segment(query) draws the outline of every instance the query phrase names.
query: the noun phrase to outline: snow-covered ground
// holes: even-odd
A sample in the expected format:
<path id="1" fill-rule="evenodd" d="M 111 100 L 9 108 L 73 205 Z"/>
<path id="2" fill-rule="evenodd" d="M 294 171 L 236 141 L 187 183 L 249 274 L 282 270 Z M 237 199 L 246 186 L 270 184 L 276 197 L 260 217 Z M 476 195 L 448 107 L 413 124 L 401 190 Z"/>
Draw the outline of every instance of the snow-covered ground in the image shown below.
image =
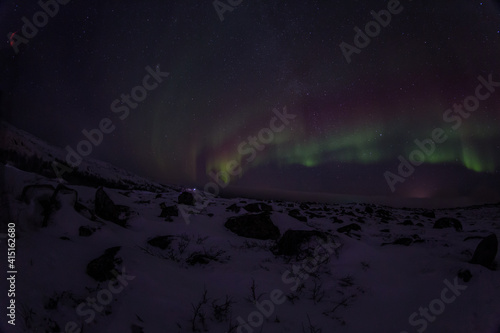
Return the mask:
<path id="1" fill-rule="evenodd" d="M 4 176 L 3 201 L 10 206 L 10 218 L 2 220 L 0 232 L 5 233 L 7 223 L 16 223 L 16 326 L 10 325 L 4 309 L 0 325 L 0 332 L 130 332 L 134 333 L 179 332 L 325 332 L 450 332 L 500 333 L 500 277 L 498 259 L 488 268 L 470 262 L 476 248 L 483 238 L 493 233 L 500 236 L 500 204 L 450 209 L 408 209 L 364 204 L 264 201 L 241 198 L 213 198 L 194 206 L 179 203 L 180 189 L 159 185 L 124 172 L 113 174 L 113 167 L 90 161 L 95 177 L 113 177 L 112 183 L 120 184 L 120 177 L 125 177 L 131 189 L 89 186 L 85 184 L 66 182 L 63 188 L 57 180 L 35 172 L 22 171 L 11 163 L 0 164 L 0 174 Z M 463 228 L 433 228 L 436 221 L 442 217 L 456 218 Z M 102 207 L 96 200 L 96 192 L 112 201 L 103 206 L 117 214 L 117 218 L 103 218 Z M 237 232 L 230 224 L 247 215 L 263 225 L 248 223 Z M 0 237 L 2 271 L 6 272 L 7 250 L 5 239 Z M 0 307 L 7 308 L 7 280 L 2 277 Z M 11 136 L 11 148 L 26 145 L 26 135 Z M 38 149 L 43 144 L 35 142 L 26 152 Z M 53 156 L 62 154 L 47 148 Z"/>
<path id="2" fill-rule="evenodd" d="M 318 230 L 329 237 L 321 246 L 320 238 L 312 239 L 307 246 L 315 250 L 319 260 L 276 254 L 273 248 L 277 241 L 240 237 L 224 226 L 228 218 L 249 213 L 241 207 L 257 201 L 241 199 L 216 199 L 203 209 L 195 209 L 177 203 L 179 192 L 172 190 L 159 193 L 133 190 L 103 189 L 114 202 L 131 208 L 126 227 L 90 215 L 87 210 L 76 211 L 72 194 L 61 195 L 60 207 L 51 211 L 46 227 L 42 226 L 43 214 L 40 203 L 43 198 L 53 195 L 54 190 L 37 188 L 22 195 L 24 186 L 35 184 L 58 185 L 57 181 L 6 166 L 5 173 L 13 220 L 18 233 L 17 248 L 16 329 L 21 332 L 78 332 L 72 325 L 79 327 L 85 332 L 371 332 L 500 332 L 500 276 L 498 271 L 468 263 L 481 237 L 499 231 L 500 205 L 435 211 L 435 218 L 430 211 L 396 209 L 358 204 L 334 204 L 267 202 L 272 208 L 270 218 L 282 235 L 288 230 Z M 87 274 L 87 265 L 110 248 L 118 246 L 116 269 L 123 276 L 114 285 L 108 280 L 99 282 Z M 95 187 L 66 185 L 78 193 L 78 202 L 94 213 Z M 160 216 L 162 203 L 200 212 L 190 216 L 188 224 L 180 213 L 170 221 Z M 433 229 L 434 221 L 441 217 L 455 217 L 462 223 L 463 232 L 453 228 Z M 172 236 L 165 249 L 148 244 L 148 240 L 158 236 Z M 343 233 L 337 229 L 352 223 L 358 224 L 362 230 Z M 304 222 L 287 214 L 295 208 L 308 220 Z M 387 244 L 401 238 L 410 238 L 411 245 Z M 79 235 L 80 226 L 94 231 L 89 237 Z M 457 275 L 468 270 L 472 276 L 467 283 Z M 16 332 L 2 318 L 3 332 Z M 225 209 L 233 204 L 241 208 L 238 213 Z M 198 252 L 205 260 L 191 261 Z M 433 308 L 426 317 L 419 309 Z M 85 302 L 95 298 L 95 309 Z M 249 320 L 251 327 L 241 324 Z M 458 286 L 451 290 L 449 284 Z"/>

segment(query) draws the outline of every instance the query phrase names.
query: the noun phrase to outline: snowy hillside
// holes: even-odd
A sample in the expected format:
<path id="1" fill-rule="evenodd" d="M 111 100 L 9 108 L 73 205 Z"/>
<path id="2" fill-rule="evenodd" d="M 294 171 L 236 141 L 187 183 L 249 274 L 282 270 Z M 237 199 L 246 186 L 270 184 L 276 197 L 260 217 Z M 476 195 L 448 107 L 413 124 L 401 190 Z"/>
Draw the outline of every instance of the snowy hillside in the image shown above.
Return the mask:
<path id="1" fill-rule="evenodd" d="M 400 209 L 366 204 L 308 203 L 215 198 L 204 200 L 202 196 L 170 187 L 162 187 L 98 161 L 87 162 L 75 173 L 88 173 L 95 179 L 106 179 L 115 184 L 132 184 L 129 188 L 95 186 L 69 180 L 63 185 L 43 172 L 23 171 L 13 161 L 0 166 L 5 181 L 2 190 L 10 210 L 10 223 L 15 224 L 15 326 L 8 323 L 12 318 L 4 315 L 0 323 L 0 332 L 130 332 L 134 333 L 195 332 L 241 333 L 322 332 L 408 332 L 500 333 L 500 276 L 496 237 L 500 234 L 500 204 L 451 209 Z M 18 130 L 8 129 L 2 124 L 6 143 L 2 147 L 3 156 L 12 151 L 23 157 L 36 156 L 36 160 L 50 163 L 52 158 L 64 160 L 61 152 Z M 4 277 L 1 281 L 0 306 L 6 310 L 9 300 L 4 291 L 10 288 Z M 0 234 L 0 253 L 7 253 L 6 234 Z M 2 270 L 6 272 L 7 256 L 2 256 Z"/>
<path id="2" fill-rule="evenodd" d="M 67 153 L 64 149 L 54 147 L 34 136 L 17 128 L 10 124 L 2 121 L 0 124 L 0 162 L 12 165 L 23 170 L 37 173 L 52 178 L 57 178 L 60 176 L 54 172 L 54 162 L 69 168 L 66 158 Z M 104 162 L 90 158 L 85 158 L 77 167 L 71 167 L 72 170 L 68 172 L 61 172 L 61 178 L 72 183 L 77 183 L 99 185 L 122 188 L 139 188 L 151 190 L 163 190 L 163 186 L 114 166 Z"/>

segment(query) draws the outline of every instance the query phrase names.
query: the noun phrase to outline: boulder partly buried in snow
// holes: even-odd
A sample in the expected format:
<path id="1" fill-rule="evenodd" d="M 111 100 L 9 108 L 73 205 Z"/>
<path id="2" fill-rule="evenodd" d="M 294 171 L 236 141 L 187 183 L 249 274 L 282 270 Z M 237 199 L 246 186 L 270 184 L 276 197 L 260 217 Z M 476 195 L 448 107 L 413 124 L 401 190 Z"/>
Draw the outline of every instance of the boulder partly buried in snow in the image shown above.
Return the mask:
<path id="1" fill-rule="evenodd" d="M 271 239 L 275 240 L 279 238 L 280 232 L 278 228 L 273 223 L 268 213 L 262 213 L 260 214 L 248 214 L 229 218 L 225 224 L 225 227 L 239 236 L 264 240 Z"/>
<path id="2" fill-rule="evenodd" d="M 160 217 L 164 217 L 168 218 L 173 217 L 177 217 L 179 213 L 177 205 L 166 206 L 163 202 L 162 204 L 161 202 L 160 207 L 162 210 L 160 216 Z"/>
<path id="3" fill-rule="evenodd" d="M 53 194 L 51 200 L 53 205 L 56 210 L 61 208 L 63 206 L 75 207 L 78 199 L 78 192 L 75 190 L 67 187 L 61 184 L 59 184 Z"/>
<path id="4" fill-rule="evenodd" d="M 339 228 L 336 230 L 340 233 L 345 233 L 349 234 L 352 231 L 361 231 L 361 226 L 355 223 L 353 223 Z"/>
<path id="5" fill-rule="evenodd" d="M 97 258 L 91 261 L 87 266 L 86 273 L 97 281 L 101 282 L 104 281 L 113 279 L 117 275 L 115 265 L 118 261 L 115 257 L 117 253 L 120 249 L 120 246 L 107 249 L 104 254 Z"/>
<path id="6" fill-rule="evenodd" d="M 189 192 L 183 192 L 179 195 L 178 199 L 178 203 L 181 204 L 193 206 L 195 205 L 195 200 L 193 194 Z"/>
<path id="7" fill-rule="evenodd" d="M 129 211 L 128 207 L 120 205 L 115 204 L 102 187 L 99 187 L 96 192 L 95 197 L 95 209 L 96 215 L 102 218 L 115 223 L 121 226 L 125 227 L 126 225 L 127 215 Z"/>
<path id="8" fill-rule="evenodd" d="M 498 251 L 498 240 L 496 234 L 491 234 L 483 239 L 478 245 L 473 255 L 471 262 L 473 264 L 478 264 L 488 268 L 492 268 L 491 267 L 496 256 Z"/>
<path id="9" fill-rule="evenodd" d="M 307 217 L 303 216 L 301 213 L 298 209 L 293 209 L 289 211 L 288 215 L 302 222 L 307 222 Z"/>
<path id="10" fill-rule="evenodd" d="M 227 207 L 226 210 L 226 211 L 230 212 L 239 213 L 240 209 L 240 207 L 234 203 L 233 204 Z"/>
<path id="11" fill-rule="evenodd" d="M 152 246 L 157 247 L 163 250 L 167 248 L 171 243 L 173 239 L 173 236 L 167 235 L 163 236 L 158 236 L 148 240 L 148 244 Z"/>
<path id="12" fill-rule="evenodd" d="M 462 231 L 462 225 L 458 219 L 449 217 L 444 217 L 439 219 L 434 223 L 433 229 L 455 228 L 458 231 Z"/>
<path id="13" fill-rule="evenodd" d="M 269 205 L 265 203 L 259 202 L 257 203 L 251 203 L 244 206 L 243 208 L 247 211 L 251 213 L 269 212 L 272 211 L 272 206 Z"/>
<path id="14" fill-rule="evenodd" d="M 297 255 L 303 251 L 303 246 L 314 238 L 320 239 L 327 242 L 327 235 L 319 231 L 313 230 L 287 230 L 280 239 L 277 244 L 275 253 L 281 255 Z"/>

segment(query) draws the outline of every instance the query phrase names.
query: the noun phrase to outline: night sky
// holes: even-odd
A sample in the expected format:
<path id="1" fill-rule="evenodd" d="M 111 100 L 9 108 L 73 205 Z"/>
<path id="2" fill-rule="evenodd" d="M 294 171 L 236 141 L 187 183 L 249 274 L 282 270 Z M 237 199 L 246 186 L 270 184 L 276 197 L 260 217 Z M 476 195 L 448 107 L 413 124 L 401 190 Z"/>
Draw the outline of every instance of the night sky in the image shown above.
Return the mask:
<path id="1" fill-rule="evenodd" d="M 41 7 L 34 1 L 4 1 L 0 2 L 1 62 L 2 118 L 56 146 L 76 148 L 79 142 L 86 139 L 82 131 L 97 128 L 104 117 L 110 119 L 114 130 L 104 135 L 101 143 L 93 147 L 89 157 L 100 159 L 161 182 L 203 188 L 219 172 L 218 190 L 227 193 L 251 193 L 262 196 L 285 191 L 304 194 L 305 199 L 313 193 L 322 193 L 400 198 L 430 198 L 434 200 L 467 196 L 479 201 L 500 201 L 500 6 L 498 1 L 401 1 L 398 7 L 397 1 L 243 1 L 234 7 L 221 0 L 217 11 L 212 1 L 73 1 L 63 5 L 27 43 L 20 43 L 25 16 L 30 22 Z M 412 154 L 424 160 L 413 159 L 415 169 L 404 176 L 397 172 L 401 157 L 408 161 Z M 354 30 L 358 27 L 365 33 L 365 24 L 375 20 L 372 9 L 385 26 L 369 24 L 369 43 Z M 142 101 L 124 100 L 122 96 L 133 94 Z M 347 57 L 340 45 L 347 45 L 351 52 Z M 283 122 L 275 114 L 290 114 Z M 434 135 L 443 142 L 429 144 Z M 388 23 L 387 9 L 394 11 Z M 420 149 L 415 141 L 425 142 Z"/>

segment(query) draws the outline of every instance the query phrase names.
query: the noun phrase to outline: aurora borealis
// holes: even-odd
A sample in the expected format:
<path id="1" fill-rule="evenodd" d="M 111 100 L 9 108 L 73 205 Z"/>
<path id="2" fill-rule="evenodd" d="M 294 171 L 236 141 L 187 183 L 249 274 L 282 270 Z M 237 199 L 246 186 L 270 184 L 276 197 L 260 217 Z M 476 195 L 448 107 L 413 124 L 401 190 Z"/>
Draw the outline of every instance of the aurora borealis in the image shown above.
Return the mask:
<path id="1" fill-rule="evenodd" d="M 261 193 L 283 191 L 371 196 L 430 198 L 472 197 L 485 201 L 500 200 L 500 87 L 491 92 L 468 117 L 461 117 L 461 124 L 444 120 L 444 114 L 475 93 L 479 76 L 500 83 L 500 7 L 497 1 L 468 1 L 429 3 L 408 0 L 400 1 L 401 10 L 348 64 L 339 45 L 343 42 L 353 44 L 357 26 L 362 30 L 374 17 L 369 12 L 387 9 L 389 1 L 243 1 L 225 14 L 222 22 L 211 1 L 123 1 L 118 4 L 89 1 L 83 3 L 73 0 L 62 6 L 58 12 L 16 55 L 7 35 L 22 30 L 23 16 L 31 18 L 40 8 L 36 1 L 20 4 L 11 0 L 0 3 L 0 27 L 7 39 L 1 48 L 2 74 L 2 118 L 58 147 L 73 146 L 82 139 L 81 130 L 95 128 L 102 118 L 110 118 L 117 127 L 90 155 L 161 182 L 202 187 L 235 160 L 242 171 L 220 180 L 226 191 Z M 391 191 L 384 176 L 385 171 L 397 173 L 399 155 L 407 158 L 417 147 L 414 140 L 428 140 L 435 128 L 442 128 L 447 137 L 404 182 Z M 170 74 L 123 121 L 111 109 L 112 102 L 142 81 L 145 66 L 158 66 Z M 295 117 L 264 144 L 258 136 L 262 129 L 269 128 L 275 111 L 285 109 Z"/>

